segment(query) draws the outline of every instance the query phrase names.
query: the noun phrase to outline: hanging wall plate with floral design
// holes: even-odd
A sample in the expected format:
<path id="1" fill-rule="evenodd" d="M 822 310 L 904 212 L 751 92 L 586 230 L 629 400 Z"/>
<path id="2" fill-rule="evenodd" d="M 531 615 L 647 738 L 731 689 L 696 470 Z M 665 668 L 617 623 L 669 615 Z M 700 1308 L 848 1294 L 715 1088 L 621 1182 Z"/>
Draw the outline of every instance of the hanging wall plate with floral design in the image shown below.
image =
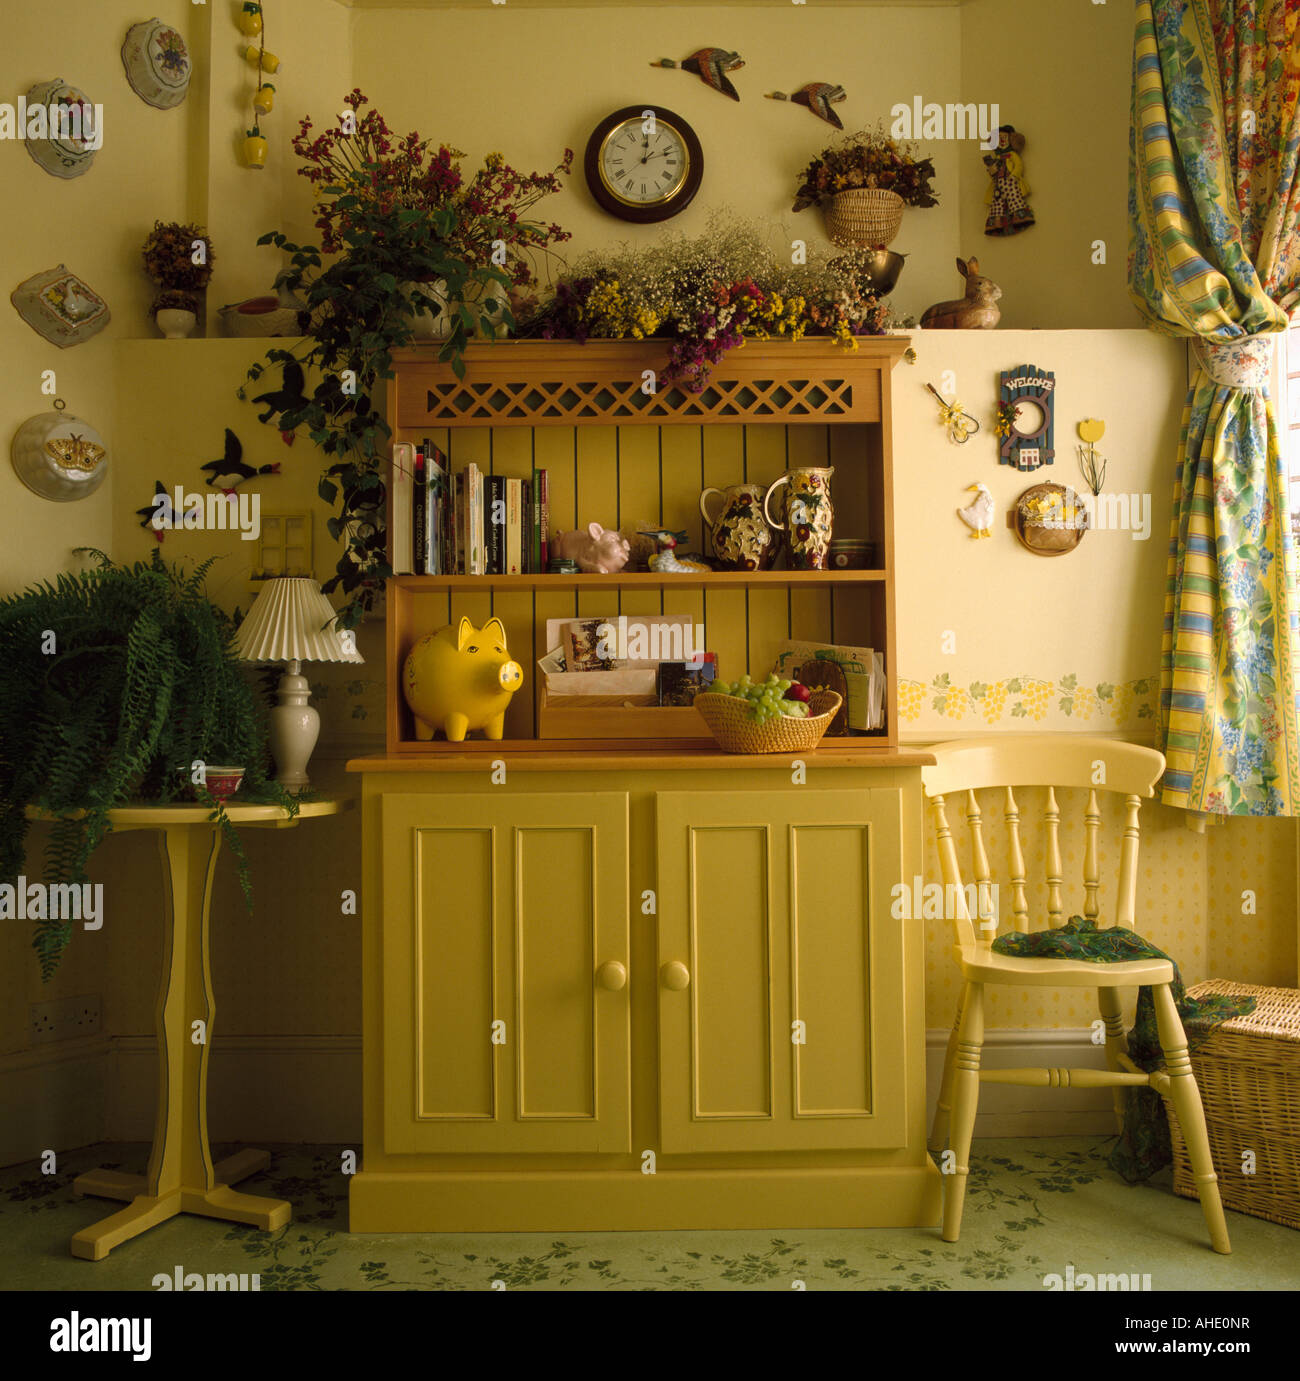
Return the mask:
<path id="1" fill-rule="evenodd" d="M 89 170 L 103 137 L 100 121 L 100 111 L 79 88 L 58 78 L 37 83 L 30 88 L 25 97 L 27 109 L 25 145 L 32 159 L 50 175 L 65 179 L 79 177 Z"/>
<path id="2" fill-rule="evenodd" d="M 128 31 L 121 53 L 127 79 L 132 88 L 147 104 L 160 109 L 172 109 L 185 100 L 191 75 L 191 60 L 183 38 L 176 29 L 157 18 L 134 24 Z"/>

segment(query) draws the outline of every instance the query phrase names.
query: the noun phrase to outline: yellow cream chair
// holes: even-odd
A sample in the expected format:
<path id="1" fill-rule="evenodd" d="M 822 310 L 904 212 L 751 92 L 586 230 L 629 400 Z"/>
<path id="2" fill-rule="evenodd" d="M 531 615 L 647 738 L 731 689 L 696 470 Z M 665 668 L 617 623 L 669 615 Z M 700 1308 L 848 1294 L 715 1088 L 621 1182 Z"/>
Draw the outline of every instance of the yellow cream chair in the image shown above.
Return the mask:
<path id="1" fill-rule="evenodd" d="M 1150 798 L 1166 764 L 1161 753 L 1148 748 L 1097 737 L 1047 734 L 972 738 L 932 748 L 936 763 L 921 770 L 936 835 L 948 914 L 954 927 L 954 953 L 965 983 L 949 1043 L 929 1147 L 938 1160 L 947 1144 L 954 1162 L 945 1177 L 942 1240 L 958 1241 L 969 1168 L 969 1153 L 981 1082 L 1037 1087 L 1115 1088 L 1116 1115 L 1122 1113 L 1122 1086 L 1146 1084 L 1172 1099 L 1185 1135 L 1203 1212 L 1214 1250 L 1227 1255 L 1230 1245 L 1199 1092 L 1188 1056 L 1187 1041 L 1171 991 L 1173 965 L 1162 958 L 1110 963 L 1002 955 L 991 950 L 999 925 L 992 902 L 994 883 L 984 842 L 984 819 L 977 792 L 999 790 L 1009 846 L 1009 885 L 999 883 L 996 895 L 1010 898 L 1011 930 L 1044 929 L 1044 919 L 1028 915 L 1026 868 L 1015 788 L 1045 787 L 1047 926 L 1058 927 L 1074 912 L 1063 909 L 1058 787 L 1087 789 L 1083 868 L 1084 916 L 1101 924 L 1098 841 L 1102 827 L 1098 791 L 1123 794 L 1124 814 L 1116 905 L 1111 924 L 1134 928 L 1141 798 Z M 1025 1068 L 981 1070 L 985 986 L 991 984 L 1097 988 L 1108 1068 Z M 1147 1074 L 1126 1054 L 1120 988 L 1151 985 L 1165 1070 Z M 969 885 L 963 878 L 948 816 L 964 811 L 969 827 L 972 873 Z"/>

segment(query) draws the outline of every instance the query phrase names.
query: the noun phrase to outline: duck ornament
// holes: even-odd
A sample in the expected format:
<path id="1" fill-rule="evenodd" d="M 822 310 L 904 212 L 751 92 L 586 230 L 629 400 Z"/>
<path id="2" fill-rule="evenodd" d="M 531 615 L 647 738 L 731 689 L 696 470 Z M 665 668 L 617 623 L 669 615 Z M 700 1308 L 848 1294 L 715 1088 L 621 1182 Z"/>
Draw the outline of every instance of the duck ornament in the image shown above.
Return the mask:
<path id="1" fill-rule="evenodd" d="M 788 101 L 803 105 L 820 119 L 839 129 L 843 129 L 843 123 L 832 107 L 848 98 L 846 90 L 842 85 L 825 82 L 811 82 L 792 93 L 773 92 L 768 94 L 769 99 Z"/>
<path id="2" fill-rule="evenodd" d="M 695 73 L 711 88 L 739 102 L 740 95 L 726 74 L 745 65 L 738 53 L 715 47 L 707 47 L 700 49 L 679 63 L 670 59 L 660 59 L 649 65 L 664 68 L 676 68 Z"/>
<path id="3" fill-rule="evenodd" d="M 253 478 L 268 474 L 278 474 L 281 470 L 278 462 L 255 468 L 243 462 L 242 457 L 243 451 L 242 444 L 232 430 L 227 428 L 225 432 L 225 444 L 223 457 L 200 466 L 207 476 L 205 483 L 231 497 L 239 485 Z"/>
<path id="4" fill-rule="evenodd" d="M 990 491 L 981 482 L 967 487 L 967 492 L 974 492 L 977 496 L 966 508 L 956 508 L 957 515 L 970 528 L 972 539 L 991 538 L 994 507 L 994 501 Z"/>

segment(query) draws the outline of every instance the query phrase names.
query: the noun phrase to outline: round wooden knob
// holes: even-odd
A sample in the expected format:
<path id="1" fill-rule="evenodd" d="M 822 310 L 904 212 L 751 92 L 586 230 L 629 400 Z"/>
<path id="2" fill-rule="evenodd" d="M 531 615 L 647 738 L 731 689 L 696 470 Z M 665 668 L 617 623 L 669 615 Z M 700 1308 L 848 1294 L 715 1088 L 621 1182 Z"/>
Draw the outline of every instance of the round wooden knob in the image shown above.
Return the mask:
<path id="1" fill-rule="evenodd" d="M 664 987 L 674 991 L 682 991 L 688 987 L 690 980 L 690 974 L 685 965 L 677 961 L 673 961 L 663 965 L 661 969 L 661 980 Z"/>
<path id="2" fill-rule="evenodd" d="M 627 972 L 625 966 L 617 961 L 607 961 L 599 966 L 596 975 L 596 979 L 599 986 L 607 990 L 614 991 L 620 990 L 625 987 L 627 980 Z"/>

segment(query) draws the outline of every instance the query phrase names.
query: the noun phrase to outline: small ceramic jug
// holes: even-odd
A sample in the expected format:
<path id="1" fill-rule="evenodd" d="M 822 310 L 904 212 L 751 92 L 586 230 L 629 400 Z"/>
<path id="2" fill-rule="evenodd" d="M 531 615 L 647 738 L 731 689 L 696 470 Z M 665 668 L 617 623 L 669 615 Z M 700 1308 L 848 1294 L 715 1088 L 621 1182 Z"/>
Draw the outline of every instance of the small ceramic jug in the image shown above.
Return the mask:
<path id="1" fill-rule="evenodd" d="M 790 565 L 795 570 L 823 570 L 828 568 L 828 556 L 833 526 L 833 509 L 830 496 L 830 479 L 834 472 L 833 467 L 804 467 L 790 470 L 769 487 L 763 500 L 763 512 L 770 524 L 786 528 Z M 787 486 L 784 498 L 784 524 L 776 523 L 771 517 L 770 504 L 775 491 L 782 485 Z"/>
<path id="2" fill-rule="evenodd" d="M 706 488 L 700 496 L 699 506 L 709 530 L 709 552 L 726 569 L 736 571 L 764 571 L 771 565 L 779 546 L 779 537 L 763 516 L 764 491 L 761 485 L 741 482 L 721 490 L 715 487 Z M 710 515 L 708 502 L 713 495 L 723 500 L 714 517 Z"/>

